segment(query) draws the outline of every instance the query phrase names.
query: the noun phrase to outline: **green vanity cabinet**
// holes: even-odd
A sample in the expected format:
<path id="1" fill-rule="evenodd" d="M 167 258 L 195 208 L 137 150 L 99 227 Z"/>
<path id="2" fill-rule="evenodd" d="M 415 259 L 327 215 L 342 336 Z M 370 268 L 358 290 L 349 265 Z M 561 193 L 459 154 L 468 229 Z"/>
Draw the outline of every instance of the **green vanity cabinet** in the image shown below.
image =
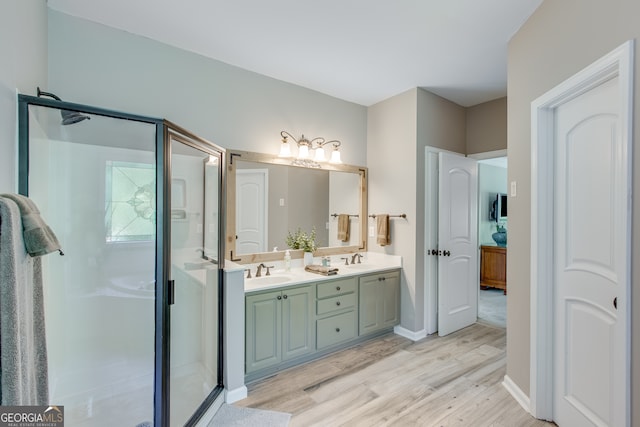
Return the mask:
<path id="1" fill-rule="evenodd" d="M 276 365 L 286 360 L 314 352 L 315 348 L 315 326 L 312 311 L 314 300 L 313 287 L 309 286 L 286 288 L 276 291 L 246 295 L 246 332 L 245 336 L 246 354 L 246 374 Z"/>
<path id="2" fill-rule="evenodd" d="M 383 272 L 342 277 L 321 279 L 314 283 L 292 285 L 274 290 L 261 290 L 247 293 L 245 297 L 245 366 L 245 380 L 249 382 L 367 340 L 386 332 L 399 323 L 400 297 L 400 269 L 391 269 Z"/>
<path id="3" fill-rule="evenodd" d="M 359 280 L 359 336 L 364 335 L 397 325 L 400 320 L 400 275 L 399 271 L 387 272 L 363 276 Z"/>

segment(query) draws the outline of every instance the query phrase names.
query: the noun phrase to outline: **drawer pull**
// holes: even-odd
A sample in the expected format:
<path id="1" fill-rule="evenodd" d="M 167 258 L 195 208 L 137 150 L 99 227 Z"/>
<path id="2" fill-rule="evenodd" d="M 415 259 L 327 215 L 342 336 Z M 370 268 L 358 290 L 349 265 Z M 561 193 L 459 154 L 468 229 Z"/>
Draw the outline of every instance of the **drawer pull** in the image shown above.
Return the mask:
<path id="1" fill-rule="evenodd" d="M 339 287 L 338 285 L 336 288 L 337 291 L 340 291 L 341 289 L 340 285 Z"/>
<path id="2" fill-rule="evenodd" d="M 336 332 L 339 333 L 340 332 L 340 328 L 336 328 Z"/>
<path id="3" fill-rule="evenodd" d="M 340 301 L 337 301 L 336 304 L 338 306 L 342 305 L 341 304 Z"/>

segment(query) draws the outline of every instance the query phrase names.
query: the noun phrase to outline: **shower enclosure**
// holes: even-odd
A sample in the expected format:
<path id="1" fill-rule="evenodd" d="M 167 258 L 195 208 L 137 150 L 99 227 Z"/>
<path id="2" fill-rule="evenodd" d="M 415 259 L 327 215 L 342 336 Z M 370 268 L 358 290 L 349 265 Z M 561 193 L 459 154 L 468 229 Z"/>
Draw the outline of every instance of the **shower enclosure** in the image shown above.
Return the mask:
<path id="1" fill-rule="evenodd" d="M 43 257 L 43 268 L 50 404 L 64 406 L 68 426 L 172 426 L 195 425 L 213 402 L 222 397 L 222 358 L 221 291 L 223 204 L 224 150 L 165 120 L 127 114 L 51 99 L 19 95 L 19 192 L 33 199 L 62 244 L 65 255 Z"/>

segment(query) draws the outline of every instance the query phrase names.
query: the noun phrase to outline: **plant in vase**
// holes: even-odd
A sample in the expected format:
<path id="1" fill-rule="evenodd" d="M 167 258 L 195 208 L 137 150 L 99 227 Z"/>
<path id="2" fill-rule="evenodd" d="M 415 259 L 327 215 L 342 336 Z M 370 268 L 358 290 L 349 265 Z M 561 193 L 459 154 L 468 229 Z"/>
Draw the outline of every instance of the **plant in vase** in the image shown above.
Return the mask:
<path id="1" fill-rule="evenodd" d="M 314 226 L 310 234 L 300 229 L 299 227 L 293 235 L 289 230 L 285 243 L 292 249 L 299 249 L 304 251 L 304 266 L 312 264 L 313 260 L 313 252 L 317 249 L 316 240 L 316 230 Z"/>

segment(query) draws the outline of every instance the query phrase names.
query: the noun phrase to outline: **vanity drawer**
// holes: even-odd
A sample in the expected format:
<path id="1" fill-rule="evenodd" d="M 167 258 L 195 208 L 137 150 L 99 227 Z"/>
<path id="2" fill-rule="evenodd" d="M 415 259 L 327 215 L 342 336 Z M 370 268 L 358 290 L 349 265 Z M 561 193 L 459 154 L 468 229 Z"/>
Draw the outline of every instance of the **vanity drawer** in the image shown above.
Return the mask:
<path id="1" fill-rule="evenodd" d="M 317 350 L 355 338 L 356 334 L 356 323 L 355 310 L 347 313 L 342 314 L 323 319 L 317 321 Z"/>
<path id="2" fill-rule="evenodd" d="M 321 315 L 335 311 L 342 310 L 348 308 L 353 308 L 356 303 L 356 298 L 355 293 L 350 293 L 345 295 L 341 295 L 317 301 L 317 315 Z"/>
<path id="3" fill-rule="evenodd" d="M 338 280 L 322 283 L 317 284 L 317 298 L 323 298 L 346 294 L 351 292 L 355 292 L 356 288 L 356 279 L 351 278 L 349 279 Z"/>

